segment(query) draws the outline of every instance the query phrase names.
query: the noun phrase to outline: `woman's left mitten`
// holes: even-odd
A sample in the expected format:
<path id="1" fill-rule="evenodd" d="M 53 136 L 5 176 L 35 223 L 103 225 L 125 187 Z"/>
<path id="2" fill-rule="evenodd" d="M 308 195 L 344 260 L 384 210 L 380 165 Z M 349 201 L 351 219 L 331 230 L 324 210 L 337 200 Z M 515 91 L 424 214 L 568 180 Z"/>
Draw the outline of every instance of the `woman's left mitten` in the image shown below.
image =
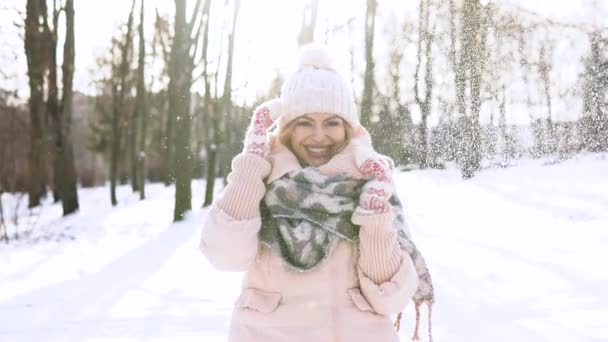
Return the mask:
<path id="1" fill-rule="evenodd" d="M 359 206 L 366 211 L 376 214 L 382 214 L 391 210 L 390 199 L 393 193 L 392 178 L 392 166 L 389 158 L 376 154 L 361 161 L 358 166 L 361 172 L 368 180 L 366 184 L 362 187 L 362 191 L 359 200 Z"/>

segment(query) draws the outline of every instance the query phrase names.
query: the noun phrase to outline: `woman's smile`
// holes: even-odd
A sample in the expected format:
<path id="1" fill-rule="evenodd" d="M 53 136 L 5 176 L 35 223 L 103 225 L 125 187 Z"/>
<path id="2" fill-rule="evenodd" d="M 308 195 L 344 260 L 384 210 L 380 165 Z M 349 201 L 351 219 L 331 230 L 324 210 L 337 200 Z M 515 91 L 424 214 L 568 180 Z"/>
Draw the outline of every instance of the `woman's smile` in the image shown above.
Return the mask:
<path id="1" fill-rule="evenodd" d="M 308 166 L 319 166 L 328 162 L 345 145 L 347 138 L 346 127 L 347 123 L 337 115 L 326 113 L 312 113 L 303 116 L 295 120 L 293 124 L 289 142 L 290 147 L 303 165 Z"/>

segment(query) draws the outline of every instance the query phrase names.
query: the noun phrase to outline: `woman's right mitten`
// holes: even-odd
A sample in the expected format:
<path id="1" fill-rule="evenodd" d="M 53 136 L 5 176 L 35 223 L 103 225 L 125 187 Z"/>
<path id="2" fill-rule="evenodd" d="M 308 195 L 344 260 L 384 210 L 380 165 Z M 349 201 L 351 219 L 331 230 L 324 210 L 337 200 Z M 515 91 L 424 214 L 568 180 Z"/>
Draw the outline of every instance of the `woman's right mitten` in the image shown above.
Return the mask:
<path id="1" fill-rule="evenodd" d="M 254 110 L 251 121 L 246 133 L 243 153 L 256 155 L 262 158 L 267 158 L 270 150 L 267 135 L 268 130 L 280 115 L 282 110 L 282 104 L 280 99 L 276 98 L 263 103 Z"/>

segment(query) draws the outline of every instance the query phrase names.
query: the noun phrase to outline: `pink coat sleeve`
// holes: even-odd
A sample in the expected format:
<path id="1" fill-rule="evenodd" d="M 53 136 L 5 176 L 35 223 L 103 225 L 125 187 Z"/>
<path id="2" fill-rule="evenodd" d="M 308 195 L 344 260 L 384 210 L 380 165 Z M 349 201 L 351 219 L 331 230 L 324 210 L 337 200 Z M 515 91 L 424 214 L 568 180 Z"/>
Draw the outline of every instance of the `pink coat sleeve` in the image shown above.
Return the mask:
<path id="1" fill-rule="evenodd" d="M 419 280 L 411 258 L 405 254 L 396 273 L 388 281 L 378 284 L 373 281 L 359 269 L 359 278 L 361 291 L 368 301 L 375 312 L 385 315 L 394 314 L 403 311 L 416 291 L 418 287 Z"/>
<path id="2" fill-rule="evenodd" d="M 212 265 L 219 270 L 228 271 L 246 271 L 254 260 L 257 254 L 258 244 L 258 237 L 257 235 L 261 225 L 261 221 L 259 217 L 241 220 L 236 220 L 216 206 L 212 206 L 209 211 L 206 221 L 203 227 L 202 235 L 200 245 L 200 249 Z"/>
<path id="3" fill-rule="evenodd" d="M 265 193 L 266 188 L 263 179 L 270 173 L 270 163 L 260 157 L 253 155 L 242 154 L 235 157 L 232 162 L 232 170 L 228 177 L 228 181 L 224 190 L 211 206 L 202 230 L 200 249 L 212 264 L 219 270 L 232 271 L 246 271 L 256 257 L 258 248 L 258 233 L 261 227 L 259 205 Z"/>
<path id="4" fill-rule="evenodd" d="M 359 249 L 360 253 L 358 264 L 358 275 L 360 283 L 361 291 L 375 311 L 380 314 L 388 315 L 400 312 L 406 307 L 418 287 L 418 277 L 411 258 L 399 246 L 396 232 L 392 227 L 393 213 L 389 212 L 382 214 L 363 215 L 356 211 L 352 217 L 353 223 L 361 225 Z"/>

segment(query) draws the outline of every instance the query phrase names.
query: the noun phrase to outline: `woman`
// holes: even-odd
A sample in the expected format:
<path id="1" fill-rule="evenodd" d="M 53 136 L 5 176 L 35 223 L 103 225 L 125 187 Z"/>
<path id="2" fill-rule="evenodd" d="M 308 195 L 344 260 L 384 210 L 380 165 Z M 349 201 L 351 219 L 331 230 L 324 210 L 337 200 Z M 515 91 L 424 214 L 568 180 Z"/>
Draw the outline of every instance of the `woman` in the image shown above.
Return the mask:
<path id="1" fill-rule="evenodd" d="M 399 340 L 389 315 L 400 313 L 416 292 L 418 303 L 432 301 L 432 289 L 423 260 L 405 233 L 399 205 L 392 184 L 390 159 L 374 152 L 368 134 L 359 122 L 350 86 L 331 67 L 330 58 L 323 48 L 309 46 L 303 51 L 299 70 L 285 82 L 280 99 L 269 101 L 255 110 L 247 133 L 243 152 L 234 158 L 226 187 L 211 207 L 202 233 L 201 250 L 217 269 L 229 271 L 246 271 L 242 292 L 235 304 L 228 341 L 238 342 L 313 341 L 386 342 Z M 278 119 L 277 130 L 267 137 L 267 130 Z"/>

